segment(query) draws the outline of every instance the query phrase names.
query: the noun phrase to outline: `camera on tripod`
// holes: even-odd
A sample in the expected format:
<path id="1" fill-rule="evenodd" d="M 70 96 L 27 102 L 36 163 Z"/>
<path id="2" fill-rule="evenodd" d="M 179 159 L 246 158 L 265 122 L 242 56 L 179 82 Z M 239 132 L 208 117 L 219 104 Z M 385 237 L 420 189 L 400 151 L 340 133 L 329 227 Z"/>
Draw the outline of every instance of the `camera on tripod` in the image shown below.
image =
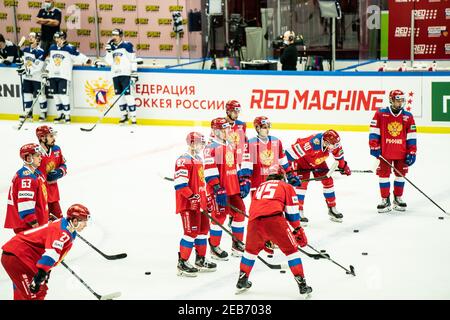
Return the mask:
<path id="1" fill-rule="evenodd" d="M 282 35 L 280 35 L 272 41 L 272 48 L 275 49 L 280 49 L 286 46 L 283 39 L 285 37 Z M 295 36 L 293 44 L 297 46 L 297 45 L 304 46 L 304 40 L 302 35 L 299 35 Z"/>

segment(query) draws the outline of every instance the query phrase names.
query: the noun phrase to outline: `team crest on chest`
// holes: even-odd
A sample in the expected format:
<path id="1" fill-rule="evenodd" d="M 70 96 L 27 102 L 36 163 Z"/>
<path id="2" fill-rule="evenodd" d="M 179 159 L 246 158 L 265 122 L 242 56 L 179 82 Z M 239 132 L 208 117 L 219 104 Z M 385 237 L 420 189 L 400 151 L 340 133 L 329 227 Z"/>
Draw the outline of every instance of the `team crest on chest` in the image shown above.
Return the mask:
<path id="1" fill-rule="evenodd" d="M 236 132 L 231 132 L 229 136 L 229 140 L 232 144 L 237 145 L 239 144 L 240 138 L 238 133 Z"/>
<path id="2" fill-rule="evenodd" d="M 326 161 L 327 157 L 323 157 L 315 159 L 314 163 L 317 165 L 318 165 Z"/>
<path id="3" fill-rule="evenodd" d="M 234 157 L 234 153 L 229 151 L 227 151 L 225 157 L 226 162 L 227 166 L 232 167 L 235 163 Z"/>
<path id="4" fill-rule="evenodd" d="M 402 128 L 403 128 L 401 123 L 395 121 L 390 123 L 389 123 L 387 127 L 388 131 L 389 132 L 391 136 L 396 137 L 401 134 Z"/>
<path id="5" fill-rule="evenodd" d="M 46 168 L 46 172 L 48 173 L 54 170 L 56 166 L 54 162 L 53 161 L 49 161 L 51 162 L 47 163 Z"/>
<path id="6" fill-rule="evenodd" d="M 274 152 L 273 154 L 272 150 L 265 150 L 261 152 L 260 151 L 260 155 L 261 163 L 266 166 L 270 166 L 273 162 L 274 158 Z"/>

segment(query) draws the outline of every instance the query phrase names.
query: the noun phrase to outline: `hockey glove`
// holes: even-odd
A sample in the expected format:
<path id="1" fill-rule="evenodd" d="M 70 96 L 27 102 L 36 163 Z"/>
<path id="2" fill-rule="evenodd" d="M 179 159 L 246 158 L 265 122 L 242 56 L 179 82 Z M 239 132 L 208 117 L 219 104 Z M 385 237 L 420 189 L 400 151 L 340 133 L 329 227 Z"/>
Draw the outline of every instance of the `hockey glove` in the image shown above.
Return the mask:
<path id="1" fill-rule="evenodd" d="M 378 159 L 379 158 L 381 154 L 381 150 L 380 147 L 375 147 L 377 148 L 371 147 L 370 150 L 370 154 L 374 157 Z"/>
<path id="2" fill-rule="evenodd" d="M 47 181 L 50 182 L 55 181 L 63 177 L 64 175 L 64 173 L 62 169 L 57 169 L 53 170 L 47 174 Z"/>
<path id="3" fill-rule="evenodd" d="M 242 199 L 246 197 L 250 191 L 250 187 L 251 185 L 250 180 L 246 177 L 241 177 L 240 180 L 240 196 Z"/>
<path id="4" fill-rule="evenodd" d="M 291 171 L 287 173 L 287 177 L 288 183 L 292 185 L 292 186 L 299 187 L 301 186 L 301 179 Z"/>
<path id="5" fill-rule="evenodd" d="M 339 165 L 339 168 L 342 175 L 346 175 L 349 176 L 351 175 L 351 171 L 347 163 L 347 161 L 343 161 L 343 163 Z"/>
<path id="6" fill-rule="evenodd" d="M 40 269 L 38 269 L 38 271 L 33 278 L 33 279 L 29 287 L 31 292 L 34 294 L 38 293 L 41 285 L 46 279 L 47 278 L 47 274 L 44 270 Z"/>
<path id="7" fill-rule="evenodd" d="M 304 247 L 308 244 L 306 236 L 302 227 L 300 226 L 295 229 L 294 229 L 293 233 L 297 242 L 300 247 Z"/>
<path id="8" fill-rule="evenodd" d="M 113 51 L 114 49 L 112 43 L 108 42 L 105 46 L 105 50 L 109 53 Z"/>
<path id="9" fill-rule="evenodd" d="M 407 155 L 405 159 L 405 163 L 409 166 L 413 165 L 415 163 L 416 159 L 416 155 L 414 153 L 411 153 L 407 154 Z"/>
<path id="10" fill-rule="evenodd" d="M 215 204 L 214 199 L 212 195 L 207 195 L 206 198 L 206 209 L 208 213 L 214 212 L 213 211 L 215 208 Z"/>
<path id="11" fill-rule="evenodd" d="M 274 243 L 271 241 L 269 240 L 265 242 L 265 244 L 264 251 L 265 251 L 269 254 L 274 254 Z"/>
<path id="12" fill-rule="evenodd" d="M 225 189 L 223 188 L 218 184 L 217 184 L 213 187 L 216 200 L 217 204 L 221 207 L 226 207 L 227 203 L 227 194 Z"/>
<path id="13" fill-rule="evenodd" d="M 190 209 L 190 210 L 194 211 L 198 211 L 200 208 L 200 195 L 198 194 L 193 194 L 188 198 Z"/>

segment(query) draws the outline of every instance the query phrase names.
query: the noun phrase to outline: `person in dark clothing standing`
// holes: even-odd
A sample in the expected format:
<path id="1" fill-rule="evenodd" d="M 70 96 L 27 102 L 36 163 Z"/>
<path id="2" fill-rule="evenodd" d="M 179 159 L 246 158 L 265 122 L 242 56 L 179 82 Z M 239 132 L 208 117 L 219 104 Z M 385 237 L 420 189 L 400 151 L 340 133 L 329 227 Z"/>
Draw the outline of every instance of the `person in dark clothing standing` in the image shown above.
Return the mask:
<path id="1" fill-rule="evenodd" d="M 283 37 L 283 41 L 286 46 L 280 58 L 280 61 L 282 65 L 282 70 L 291 70 L 296 71 L 297 69 L 297 65 L 298 53 L 295 43 L 294 45 L 295 35 L 293 31 L 286 31 Z"/>
<path id="2" fill-rule="evenodd" d="M 45 0 L 42 5 L 42 7 L 39 12 L 37 16 L 37 23 L 41 25 L 41 47 L 44 51 L 44 57 L 48 56 L 48 51 L 50 47 L 54 42 L 53 38 L 55 33 L 60 31 L 60 27 L 62 16 L 62 14 L 60 10 L 54 6 L 54 0 Z"/>

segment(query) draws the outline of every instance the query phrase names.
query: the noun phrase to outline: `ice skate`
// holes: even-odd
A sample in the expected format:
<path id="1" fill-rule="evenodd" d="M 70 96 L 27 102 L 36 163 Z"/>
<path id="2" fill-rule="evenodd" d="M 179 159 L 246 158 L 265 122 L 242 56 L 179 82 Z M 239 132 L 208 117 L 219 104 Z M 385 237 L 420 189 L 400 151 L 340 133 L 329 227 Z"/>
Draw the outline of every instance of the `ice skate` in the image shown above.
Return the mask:
<path id="1" fill-rule="evenodd" d="M 55 123 L 57 124 L 62 122 L 63 124 L 65 120 L 65 118 L 64 114 L 59 115 L 61 116 L 55 118 L 54 120 L 54 124 Z"/>
<path id="2" fill-rule="evenodd" d="M 306 283 L 305 279 L 300 276 L 295 276 L 294 278 L 296 281 L 298 285 L 300 294 L 301 295 L 306 299 L 308 299 L 310 296 L 311 291 L 312 293 L 312 288 L 306 284 Z"/>
<path id="3" fill-rule="evenodd" d="M 238 281 L 236 285 L 237 291 L 236 289 L 236 294 L 239 294 L 244 292 L 248 290 L 252 285 L 252 284 L 249 280 L 248 282 L 248 278 L 245 272 L 241 271 L 240 272 L 240 273 Z"/>
<path id="4" fill-rule="evenodd" d="M 196 257 L 195 266 L 199 271 L 200 272 L 212 272 L 216 271 L 217 267 L 218 266 L 214 263 L 207 260 L 205 256 L 201 257 L 197 255 Z"/>
<path id="5" fill-rule="evenodd" d="M 336 207 L 330 207 L 327 209 L 329 209 L 328 213 L 330 217 L 331 222 L 332 221 L 341 223 L 343 218 L 343 214 L 337 211 Z"/>
<path id="6" fill-rule="evenodd" d="M 403 212 L 406 211 L 407 204 L 404 202 L 400 196 L 394 196 L 393 205 L 393 209 L 397 211 Z"/>
<path id="7" fill-rule="evenodd" d="M 244 244 L 240 241 L 233 241 L 232 246 L 231 254 L 236 257 L 240 257 L 243 255 L 245 248 Z"/>
<path id="8" fill-rule="evenodd" d="M 177 275 L 180 276 L 193 277 L 197 277 L 197 274 L 199 270 L 191 265 L 189 262 L 189 261 L 181 259 L 180 254 L 178 254 L 179 256 L 177 268 Z"/>
<path id="9" fill-rule="evenodd" d="M 212 258 L 218 260 L 224 261 L 228 261 L 229 260 L 228 255 L 228 253 L 220 248 L 219 246 L 213 246 L 210 244 L 211 259 Z"/>
<path id="10" fill-rule="evenodd" d="M 39 122 L 45 122 L 47 119 L 47 114 L 46 112 L 42 112 L 39 116 Z"/>
<path id="11" fill-rule="evenodd" d="M 126 123 L 128 120 L 128 115 L 124 115 L 120 118 L 119 123 L 121 125 L 127 124 Z"/>
<path id="12" fill-rule="evenodd" d="M 304 210 L 299 210 L 300 218 L 300 222 L 302 227 L 308 226 L 307 225 L 309 221 L 308 218 L 305 217 L 303 211 Z"/>
<path id="13" fill-rule="evenodd" d="M 378 213 L 384 213 L 389 212 L 391 211 L 391 207 L 390 198 L 388 197 L 386 198 L 382 198 L 381 204 L 380 202 L 377 207 Z"/>

